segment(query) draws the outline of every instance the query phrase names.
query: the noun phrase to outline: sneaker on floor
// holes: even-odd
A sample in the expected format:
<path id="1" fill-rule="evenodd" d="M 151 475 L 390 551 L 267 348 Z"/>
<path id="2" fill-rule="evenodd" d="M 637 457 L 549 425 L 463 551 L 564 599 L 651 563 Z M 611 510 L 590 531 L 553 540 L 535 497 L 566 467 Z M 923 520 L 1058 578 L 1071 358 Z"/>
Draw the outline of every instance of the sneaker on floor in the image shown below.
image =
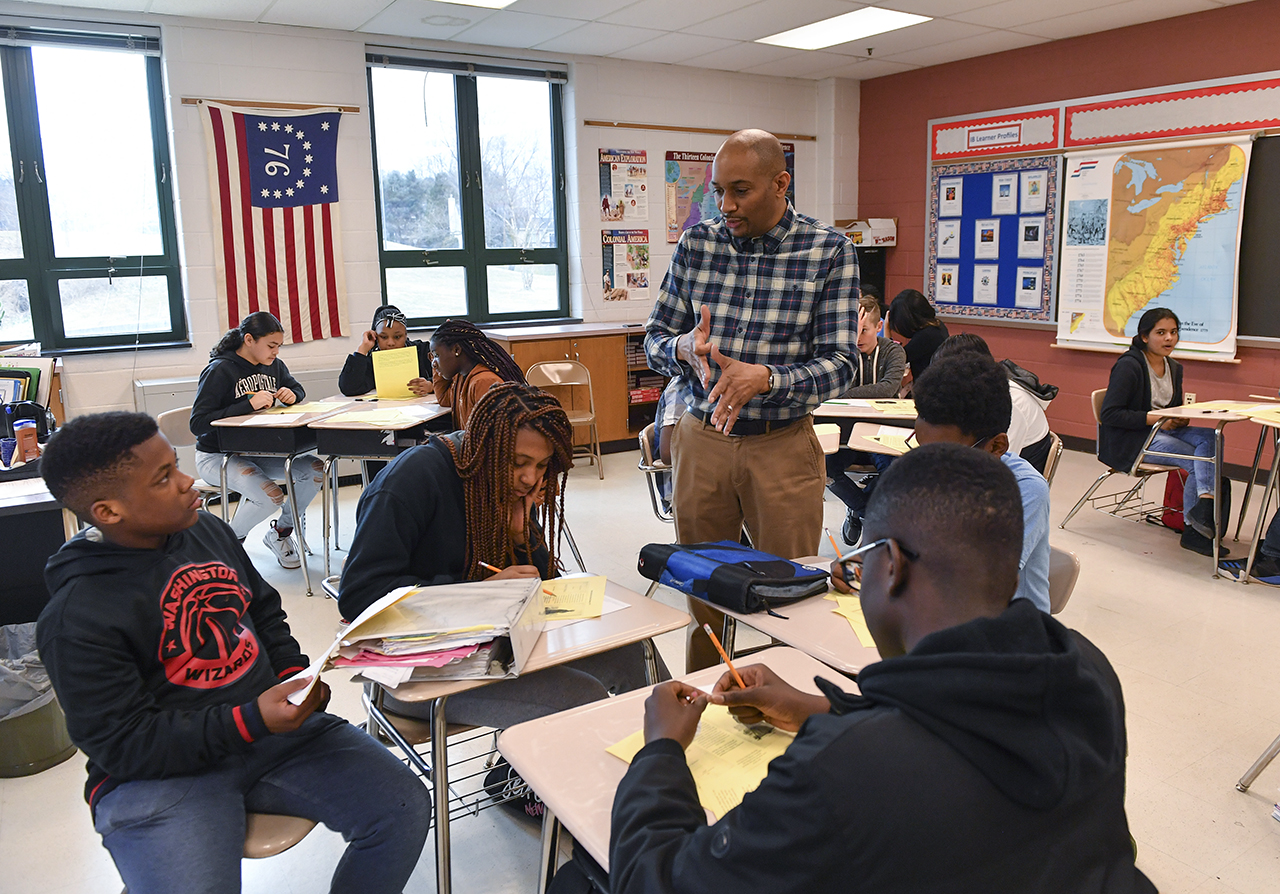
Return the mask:
<path id="1" fill-rule="evenodd" d="M 1185 549 L 1209 557 L 1213 557 L 1213 541 L 1208 537 L 1202 535 L 1188 524 L 1183 530 L 1180 540 L 1180 546 Z M 1219 560 L 1226 558 L 1230 555 L 1226 547 L 1220 544 L 1219 549 Z"/>
<path id="2" fill-rule="evenodd" d="M 301 565 L 301 559 L 292 541 L 292 532 L 282 535 L 277 531 L 276 524 L 273 522 L 264 536 L 263 542 L 275 555 L 280 565 L 286 569 L 298 569 Z"/>
<path id="3" fill-rule="evenodd" d="M 1214 537 L 1214 500 L 1207 497 L 1200 497 L 1192 508 L 1186 515 L 1186 520 L 1195 531 L 1206 539 Z"/>
<path id="4" fill-rule="evenodd" d="M 857 515 L 853 510 L 848 510 L 845 521 L 842 526 L 841 533 L 844 540 L 851 547 L 857 545 L 862 535 L 863 523 L 862 518 Z"/>
<path id="5" fill-rule="evenodd" d="M 1250 580 L 1266 585 L 1280 587 L 1280 561 L 1268 556 L 1263 555 L 1256 558 L 1250 576 Z M 1247 559 L 1236 559 L 1219 562 L 1219 573 L 1236 581 L 1241 581 L 1244 575 Z"/>
<path id="6" fill-rule="evenodd" d="M 507 807 L 519 814 L 535 820 L 541 820 L 545 809 L 542 801 L 530 788 L 506 760 L 502 760 L 485 776 L 484 785 L 486 793 L 497 803 Z"/>

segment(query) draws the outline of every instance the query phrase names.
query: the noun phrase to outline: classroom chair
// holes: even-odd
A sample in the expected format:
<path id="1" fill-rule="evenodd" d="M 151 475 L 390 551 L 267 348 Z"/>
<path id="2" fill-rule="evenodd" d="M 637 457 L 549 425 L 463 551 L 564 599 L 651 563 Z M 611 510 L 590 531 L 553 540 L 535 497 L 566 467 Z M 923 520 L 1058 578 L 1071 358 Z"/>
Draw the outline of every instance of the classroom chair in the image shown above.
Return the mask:
<path id="1" fill-rule="evenodd" d="M 246 818 L 246 833 L 242 857 L 250 859 L 260 859 L 277 855 L 291 848 L 302 840 L 317 825 L 315 821 L 301 817 L 271 814 L 247 813 Z M 126 886 L 121 894 L 129 894 Z"/>
<path id="2" fill-rule="evenodd" d="M 644 473 L 654 513 L 658 520 L 674 524 L 674 516 L 670 508 L 664 506 L 659 478 L 660 474 L 671 474 L 673 468 L 654 455 L 654 444 L 655 424 L 649 423 L 638 435 L 640 454 L 638 469 Z"/>
<path id="3" fill-rule="evenodd" d="M 1046 462 L 1044 476 L 1047 482 L 1051 485 L 1062 454 L 1064 449 L 1063 443 L 1061 439 L 1056 433 L 1050 432 L 1052 438 Z"/>
<path id="4" fill-rule="evenodd" d="M 1242 793 L 1247 792 L 1250 786 L 1257 777 L 1280 752 L 1280 736 L 1278 736 L 1259 757 L 1240 779 L 1236 784 L 1236 789 Z"/>
<path id="5" fill-rule="evenodd" d="M 1050 612 L 1055 615 L 1061 612 L 1070 598 L 1079 575 L 1080 563 L 1078 556 L 1074 552 L 1050 545 L 1049 586 Z"/>
<path id="6" fill-rule="evenodd" d="M 586 388 L 588 409 L 584 410 L 573 408 L 571 399 L 564 408 L 573 426 L 589 426 L 591 441 L 581 452 L 575 446 L 575 454 L 589 457 L 597 466 L 600 479 L 604 477 L 595 405 L 590 372 L 584 364 L 574 360 L 542 361 L 532 364 L 524 374 L 529 385 L 540 388 L 559 388 L 577 386 Z"/>
<path id="7" fill-rule="evenodd" d="M 1167 472 L 1176 471 L 1178 467 L 1147 462 L 1143 462 L 1143 452 L 1139 454 L 1132 467 L 1126 470 L 1109 468 L 1092 484 L 1059 525 L 1061 530 L 1086 503 L 1091 503 L 1095 509 L 1117 517 L 1137 521 L 1158 518 L 1164 511 L 1163 503 L 1145 500 L 1143 493 L 1147 480 L 1152 476 Z M 1121 491 L 1097 497 L 1092 496 L 1100 485 L 1112 476 L 1117 474 L 1130 476 L 1138 480 L 1128 491 Z M 1106 390 L 1100 389 L 1092 392 L 1092 405 L 1095 422 L 1100 425 L 1100 413 Z"/>

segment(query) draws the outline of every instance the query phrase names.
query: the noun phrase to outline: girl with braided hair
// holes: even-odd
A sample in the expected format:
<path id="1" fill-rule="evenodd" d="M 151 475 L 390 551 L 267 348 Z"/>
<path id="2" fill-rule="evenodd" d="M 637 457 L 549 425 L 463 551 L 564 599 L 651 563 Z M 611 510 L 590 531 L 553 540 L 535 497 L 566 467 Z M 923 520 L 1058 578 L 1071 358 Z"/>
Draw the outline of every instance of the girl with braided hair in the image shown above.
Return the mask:
<path id="1" fill-rule="evenodd" d="M 347 357 L 337 383 L 341 393 L 348 396 L 359 396 L 374 390 L 376 386 L 372 355 L 373 351 L 413 347 L 417 349 L 420 375 L 407 383 L 410 390 L 419 397 L 430 393 L 430 383 L 421 375 L 430 365 L 430 348 L 426 342 L 408 339 L 406 315 L 395 305 L 382 305 L 375 311 L 370 328 L 363 333 L 360 345 Z"/>
<path id="2" fill-rule="evenodd" d="M 503 381 L 525 383 L 524 376 L 512 358 L 470 321 L 450 319 L 441 324 L 431 336 L 432 366 L 432 386 L 441 406 L 453 408 L 454 422 L 459 429 L 465 429 L 474 407 L 481 397 L 495 385 Z"/>
<path id="3" fill-rule="evenodd" d="M 357 505 L 357 527 L 340 583 L 339 606 L 342 617 L 351 619 L 393 589 L 405 586 L 429 586 L 491 577 L 481 562 L 503 568 L 492 578 L 552 578 L 560 572 L 556 549 L 563 526 L 564 490 L 572 454 L 572 425 L 555 397 L 521 383 L 500 383 L 482 395 L 472 411 L 469 429 L 435 437 L 398 455 L 367 487 Z M 445 712 L 449 722 L 502 728 L 646 685 L 642 645 L 635 644 L 449 697 Z M 422 716 L 423 705 L 387 699 L 388 708 L 403 715 Z M 492 772 L 494 788 L 506 788 L 509 766 L 504 761 Z M 538 816 L 542 805 L 530 797 L 517 803 Z"/>

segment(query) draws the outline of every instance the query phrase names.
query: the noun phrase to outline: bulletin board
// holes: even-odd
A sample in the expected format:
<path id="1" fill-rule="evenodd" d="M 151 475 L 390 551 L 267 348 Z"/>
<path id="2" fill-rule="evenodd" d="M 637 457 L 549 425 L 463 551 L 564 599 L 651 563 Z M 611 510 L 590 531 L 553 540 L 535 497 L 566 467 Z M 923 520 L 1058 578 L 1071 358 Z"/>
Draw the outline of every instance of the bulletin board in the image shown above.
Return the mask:
<path id="1" fill-rule="evenodd" d="M 1052 321 L 1058 239 L 1058 204 L 1061 185 L 1061 156 L 1048 155 L 936 165 L 930 170 L 930 189 L 927 286 L 930 300 L 941 314 L 1005 320 Z"/>

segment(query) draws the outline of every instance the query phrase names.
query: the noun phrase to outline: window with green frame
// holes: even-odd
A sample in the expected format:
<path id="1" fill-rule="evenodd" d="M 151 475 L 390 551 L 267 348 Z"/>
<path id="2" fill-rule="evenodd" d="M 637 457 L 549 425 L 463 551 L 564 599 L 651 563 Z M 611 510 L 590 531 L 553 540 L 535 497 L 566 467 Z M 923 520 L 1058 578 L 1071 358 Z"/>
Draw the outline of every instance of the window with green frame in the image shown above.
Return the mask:
<path id="1" fill-rule="evenodd" d="M 370 54 L 368 60 L 383 295 L 386 302 L 397 305 L 415 324 L 429 325 L 450 317 L 465 317 L 477 322 L 560 318 L 569 314 L 562 96 L 563 72 L 530 72 L 499 67 L 422 61 Z"/>
<path id="2" fill-rule="evenodd" d="M 0 138 L 0 344 L 38 340 L 45 351 L 101 350 L 115 347 L 182 342 L 187 338 L 177 246 L 158 36 L 5 27 L 9 41 L 19 44 L 0 47 L 0 74 L 3 78 Z"/>

